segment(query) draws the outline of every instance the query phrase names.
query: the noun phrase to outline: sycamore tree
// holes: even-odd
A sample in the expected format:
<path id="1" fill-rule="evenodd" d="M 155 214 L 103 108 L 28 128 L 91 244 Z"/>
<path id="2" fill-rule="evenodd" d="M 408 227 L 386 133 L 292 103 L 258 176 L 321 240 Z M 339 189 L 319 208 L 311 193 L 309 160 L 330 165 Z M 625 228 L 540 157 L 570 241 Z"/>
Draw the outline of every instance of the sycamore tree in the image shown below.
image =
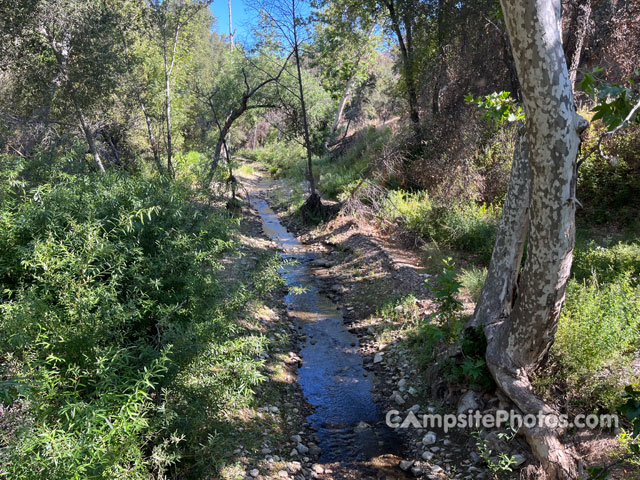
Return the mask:
<path id="1" fill-rule="evenodd" d="M 161 52 L 164 101 L 165 141 L 166 141 L 167 170 L 170 175 L 174 175 L 173 159 L 174 147 L 174 133 L 172 120 L 173 88 L 174 78 L 179 67 L 179 61 L 184 50 L 189 28 L 198 14 L 210 4 L 212 0 L 147 0 L 146 11 L 146 21 L 149 33 Z"/>
<path id="2" fill-rule="evenodd" d="M 320 70 L 323 80 L 323 85 L 338 101 L 337 107 L 330 133 L 334 137 L 342 120 L 349 101 L 353 94 L 368 78 L 371 65 L 377 59 L 376 50 L 381 44 L 380 30 L 376 13 L 366 15 L 357 5 L 348 2 L 327 1 L 320 3 L 316 16 L 313 50 L 314 63 Z"/>
<path id="3" fill-rule="evenodd" d="M 260 13 L 264 21 L 273 29 L 274 35 L 273 39 L 280 44 L 281 51 L 288 51 L 292 52 L 293 67 L 289 68 L 285 67 L 284 74 L 281 78 L 285 81 L 279 82 L 280 87 L 286 91 L 286 96 L 294 96 L 297 100 L 297 108 L 301 122 L 301 127 L 307 160 L 307 177 L 309 189 L 309 195 L 302 210 L 303 214 L 308 211 L 313 215 L 322 212 L 322 202 L 317 191 L 312 162 L 313 148 L 311 136 L 304 77 L 304 50 L 307 43 L 311 38 L 309 27 L 311 7 L 305 0 L 258 0 L 255 6 Z M 293 78 L 296 84 L 294 88 L 286 81 Z"/>
<path id="4" fill-rule="evenodd" d="M 280 105 L 277 85 L 283 74 L 292 54 L 282 57 L 258 51 L 248 52 L 241 45 L 237 45 L 231 50 L 204 60 L 193 79 L 190 87 L 200 104 L 201 117 L 204 121 L 202 127 L 206 129 L 213 127 L 215 140 L 215 146 L 206 184 L 210 184 L 220 160 L 232 128 L 244 115 L 252 111 L 262 112 L 268 109 L 277 109 Z"/>
<path id="5" fill-rule="evenodd" d="M 507 195 L 487 278 L 474 314 L 474 322 L 483 327 L 488 344 L 486 355 L 487 364 L 498 385 L 525 414 L 541 415 L 544 421 L 532 427 L 523 427 L 523 433 L 550 479 L 573 479 L 578 475 L 573 453 L 561 441 L 563 432 L 558 426 L 558 412 L 535 395 L 530 376 L 540 365 L 552 345 L 569 277 L 575 238 L 576 180 L 576 161 L 580 143 L 580 134 L 586 126 L 586 121 L 576 114 L 571 83 L 564 55 L 559 26 L 561 6 L 560 0 L 501 0 L 502 7 L 521 88 L 526 121 L 516 148 Z M 521 269 L 521 265 L 525 241 L 528 255 Z"/>

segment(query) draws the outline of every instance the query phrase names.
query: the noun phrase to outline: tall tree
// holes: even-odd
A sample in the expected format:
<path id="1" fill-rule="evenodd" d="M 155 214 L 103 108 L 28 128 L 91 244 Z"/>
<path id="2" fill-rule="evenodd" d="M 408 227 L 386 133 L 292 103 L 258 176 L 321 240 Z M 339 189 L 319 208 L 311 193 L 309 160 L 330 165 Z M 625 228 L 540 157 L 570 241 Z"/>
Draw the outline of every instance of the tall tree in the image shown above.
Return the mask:
<path id="1" fill-rule="evenodd" d="M 110 101 L 109 96 L 113 92 L 126 68 L 122 58 L 120 46 L 114 34 L 116 13 L 110 6 L 96 0 L 83 1 L 75 0 L 31 0 L 18 6 L 9 2 L 0 6 L 0 16 L 11 20 L 3 32 L 5 51 L 3 57 L 4 67 L 15 75 L 18 90 L 30 89 L 30 100 L 45 106 L 42 116 L 45 122 L 75 123 L 87 142 L 88 149 L 100 171 L 105 171 L 96 136 L 100 106 Z M 50 113 L 56 109 L 56 118 L 51 118 Z M 95 42 L 94 38 L 100 38 L 102 42 Z"/>
<path id="2" fill-rule="evenodd" d="M 488 366 L 498 385 L 524 413 L 543 414 L 544 423 L 524 430 L 524 434 L 548 476 L 553 479 L 576 478 L 576 466 L 571 454 L 561 443 L 557 426 L 558 413 L 534 394 L 530 376 L 540 365 L 553 341 L 570 271 L 575 233 L 575 216 L 576 158 L 580 143 L 580 133 L 587 124 L 575 111 L 570 79 L 563 51 L 560 28 L 560 0 L 501 0 L 522 93 L 526 116 L 524 135 L 516 151 L 508 193 L 487 279 L 475 311 L 474 320 L 484 328 L 488 343 L 486 358 Z M 525 237 L 528 241 L 526 261 L 521 272 L 520 265 Z"/>
<path id="3" fill-rule="evenodd" d="M 175 175 L 172 158 L 173 154 L 172 102 L 172 77 L 174 73 L 182 33 L 199 11 L 210 4 L 213 0 L 148 0 L 150 25 L 155 32 L 161 48 L 163 60 L 165 109 L 167 162 L 167 170 L 171 176 Z"/>
<path id="4" fill-rule="evenodd" d="M 331 1 L 322 2 L 322 7 L 316 14 L 317 19 L 314 43 L 314 64 L 319 66 L 323 77 L 324 86 L 339 100 L 331 129 L 331 136 L 335 134 L 342 119 L 348 102 L 352 94 L 368 77 L 368 71 L 372 60 L 376 58 L 375 54 L 381 40 L 380 36 L 376 30 L 378 26 L 377 15 L 372 15 L 362 10 L 361 5 L 347 2 Z"/>
<path id="5" fill-rule="evenodd" d="M 307 160 L 307 178 L 309 186 L 309 196 L 307 200 L 305 209 L 309 208 L 313 211 L 319 211 L 322 207 L 320 197 L 317 192 L 315 178 L 313 174 L 312 155 L 313 150 L 311 140 L 308 115 L 302 69 L 302 46 L 310 37 L 307 29 L 309 10 L 309 4 L 302 0 L 269 0 L 258 3 L 258 7 L 267 20 L 272 24 L 279 33 L 280 38 L 286 45 L 285 50 L 292 51 L 295 65 L 295 73 L 292 74 L 296 80 L 296 95 L 299 102 L 302 130 Z M 291 73 L 286 68 L 285 73 Z"/>

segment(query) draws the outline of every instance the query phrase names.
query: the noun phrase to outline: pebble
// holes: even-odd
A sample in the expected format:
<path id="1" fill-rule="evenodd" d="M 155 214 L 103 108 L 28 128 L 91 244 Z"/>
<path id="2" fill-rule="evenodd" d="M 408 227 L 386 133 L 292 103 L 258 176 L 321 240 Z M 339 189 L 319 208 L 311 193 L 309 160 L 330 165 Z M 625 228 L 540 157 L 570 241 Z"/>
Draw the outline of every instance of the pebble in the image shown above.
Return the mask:
<path id="1" fill-rule="evenodd" d="M 259 470 L 257 469 L 252 469 L 249 473 L 250 476 L 253 477 L 257 477 L 259 474 Z"/>
<path id="2" fill-rule="evenodd" d="M 373 362 L 375 364 L 381 363 L 383 360 L 383 354 L 378 352 L 379 353 L 376 353 L 374 357 Z"/>

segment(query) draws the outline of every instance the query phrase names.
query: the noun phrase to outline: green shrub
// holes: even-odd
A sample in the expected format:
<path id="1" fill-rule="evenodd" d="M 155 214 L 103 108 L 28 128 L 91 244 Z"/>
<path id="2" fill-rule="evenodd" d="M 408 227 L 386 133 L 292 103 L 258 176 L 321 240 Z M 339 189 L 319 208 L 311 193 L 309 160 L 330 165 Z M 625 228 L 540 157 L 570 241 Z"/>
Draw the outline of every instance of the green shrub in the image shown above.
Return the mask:
<path id="1" fill-rule="evenodd" d="M 618 278 L 615 282 L 600 286 L 595 281 L 587 282 L 570 281 L 567 288 L 567 296 L 551 352 L 554 359 L 560 367 L 560 375 L 566 382 L 574 399 L 588 405 L 591 401 L 612 409 L 616 398 L 624 387 L 622 374 L 633 357 L 632 353 L 640 346 L 640 288 L 632 286 L 628 274 Z"/>
<path id="2" fill-rule="evenodd" d="M 293 141 L 289 142 L 275 141 L 276 142 L 266 144 L 265 146 L 248 151 L 241 152 L 243 155 L 269 166 L 272 168 L 272 173 L 276 176 L 290 178 L 294 180 L 301 180 L 305 178 L 306 173 L 306 154 L 303 146 L 298 143 Z"/>
<path id="3" fill-rule="evenodd" d="M 463 205 L 445 206 L 437 206 L 432 204 L 426 192 L 408 192 L 399 190 L 390 192 L 383 206 L 383 215 L 389 218 L 402 219 L 409 230 L 415 232 L 428 241 L 467 252 L 480 255 L 482 259 L 488 263 L 494 246 L 500 213 L 500 209 L 496 206 L 471 203 Z"/>
<path id="4" fill-rule="evenodd" d="M 576 247 L 572 269 L 573 275 L 577 280 L 582 281 L 596 275 L 598 281 L 606 283 L 614 281 L 622 275 L 630 274 L 632 281 L 636 282 L 640 276 L 640 244 L 634 243 L 619 242 L 610 246 L 601 246 L 592 240 L 587 242 L 579 242 Z"/>
<path id="5" fill-rule="evenodd" d="M 0 475 L 11 479 L 134 478 L 164 477 L 168 468 L 179 464 L 197 477 L 205 470 L 210 475 L 229 453 L 208 441 L 229 423 L 221 417 L 225 410 L 251 401 L 254 386 L 262 379 L 260 355 L 268 345 L 267 338 L 239 327 L 234 313 L 278 283 L 278 257 L 267 259 L 236 285 L 223 284 L 221 255 L 236 248 L 229 234 L 236 226 L 224 209 L 209 208 L 195 198 L 189 184 L 158 178 L 144 178 L 118 174 L 74 176 L 57 172 L 55 182 L 3 190 L 0 206 L 0 394 L 3 403 L 19 402 L 24 412 L 20 427 L 0 450 Z M 3 168 L 3 177 L 16 177 Z"/>

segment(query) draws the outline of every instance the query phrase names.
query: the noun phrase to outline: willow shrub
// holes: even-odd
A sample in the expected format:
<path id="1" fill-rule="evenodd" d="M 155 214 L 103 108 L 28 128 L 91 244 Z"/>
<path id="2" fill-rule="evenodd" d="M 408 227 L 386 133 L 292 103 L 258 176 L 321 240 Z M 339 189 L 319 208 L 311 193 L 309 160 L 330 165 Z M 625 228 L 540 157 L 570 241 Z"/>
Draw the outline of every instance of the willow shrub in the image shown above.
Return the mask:
<path id="1" fill-rule="evenodd" d="M 3 436 L 0 452 L 0 477 L 16 479 L 101 478 L 148 478 L 151 471 L 160 476 L 174 465 L 194 456 L 193 447 L 205 445 L 219 410 L 247 401 L 261 376 L 259 354 L 264 347 L 264 338 L 241 332 L 232 316 L 252 295 L 247 285 L 231 290 L 222 285 L 220 254 L 235 247 L 228 233 L 235 223 L 222 211 L 195 202 L 187 185 L 160 178 L 152 179 L 115 174 L 73 176 L 61 175 L 56 182 L 27 187 L 14 173 L 4 171 L 3 178 L 13 178 L 13 183 L 2 191 L 0 217 L 0 400 L 6 405 L 18 405 L 22 416 L 17 428 Z M 188 403 L 207 416 L 185 418 Z M 275 264 L 265 266 L 273 283 Z"/>

